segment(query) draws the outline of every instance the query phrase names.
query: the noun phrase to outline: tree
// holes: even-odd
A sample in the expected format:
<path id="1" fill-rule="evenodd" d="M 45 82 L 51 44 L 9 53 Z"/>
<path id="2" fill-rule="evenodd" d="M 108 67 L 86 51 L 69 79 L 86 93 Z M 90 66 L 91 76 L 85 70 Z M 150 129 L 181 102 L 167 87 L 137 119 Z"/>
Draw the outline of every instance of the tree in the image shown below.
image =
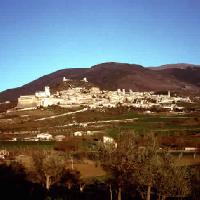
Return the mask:
<path id="1" fill-rule="evenodd" d="M 29 192 L 32 190 L 33 186 L 30 182 L 27 181 L 26 176 L 25 170 L 23 165 L 18 163 L 19 162 L 11 161 L 11 163 L 7 164 L 0 164 L 0 198 L 3 199 L 30 199 L 33 193 Z"/>
<path id="2" fill-rule="evenodd" d="M 156 188 L 159 194 L 159 199 L 165 200 L 168 197 L 174 197 L 183 198 L 188 196 L 191 192 L 188 173 L 188 169 L 185 167 L 175 166 L 173 162 L 167 162 L 169 163 L 163 162 L 162 166 L 160 166 L 158 179 L 156 182 Z"/>
<path id="3" fill-rule="evenodd" d="M 162 198 L 162 200 L 166 199 L 168 197 L 183 197 L 187 196 L 190 192 L 190 187 L 187 169 L 184 167 L 180 167 L 176 166 L 173 158 L 167 150 L 160 149 L 155 137 L 147 136 L 147 142 L 145 146 L 144 150 L 141 155 L 141 160 L 139 161 L 140 165 L 138 172 L 138 180 L 140 187 L 147 186 L 146 196 L 146 200 L 150 200 L 151 196 L 151 189 L 154 188 L 159 194 L 159 199 Z M 143 196 L 144 200 L 145 198 L 144 194 Z"/>
<path id="4" fill-rule="evenodd" d="M 146 199 L 149 200 L 150 200 L 151 196 L 151 191 L 152 187 L 155 187 L 156 183 L 156 179 L 158 175 L 158 168 L 160 164 L 160 161 L 158 153 L 159 153 L 159 147 L 157 142 L 154 136 L 153 135 L 149 135 L 145 138 L 146 142 L 145 146 L 140 147 L 138 163 L 137 178 L 139 185 L 138 189 L 139 189 L 140 192 L 143 199 L 145 199 L 145 195 L 144 195 L 146 192 Z M 147 187 L 147 191 L 146 189 Z"/>
<path id="5" fill-rule="evenodd" d="M 103 145 L 102 143 L 99 153 L 99 158 L 104 169 L 112 176 L 116 183 L 118 187 L 118 200 L 121 200 L 121 195 L 122 189 L 126 188 L 132 184 L 132 185 L 136 183 L 138 185 L 138 189 L 143 199 L 150 200 L 151 198 L 152 191 L 156 191 L 163 200 L 167 197 L 183 197 L 187 196 L 190 192 L 190 188 L 188 176 L 187 169 L 176 166 L 174 161 L 169 152 L 164 150 L 160 148 L 158 143 L 153 134 L 142 137 L 137 137 L 132 134 L 123 134 L 119 139 L 117 143 L 117 148 L 112 145 Z"/>
<path id="6" fill-rule="evenodd" d="M 200 166 L 198 165 L 196 166 L 194 166 L 190 167 L 190 175 L 191 187 L 192 199 L 197 200 L 199 199 L 200 195 Z"/>
<path id="7" fill-rule="evenodd" d="M 138 165 L 137 166 L 138 154 L 137 141 L 133 134 L 128 133 L 119 137 L 117 144 L 117 148 L 113 145 L 107 145 L 101 144 L 99 151 L 99 159 L 104 169 L 114 178 L 118 188 L 118 200 L 121 200 L 122 193 L 122 189 L 128 184 L 126 183 L 133 182 L 134 180 L 134 173 L 137 169 Z"/>
<path id="8" fill-rule="evenodd" d="M 70 169 L 66 169 L 68 170 L 65 170 L 61 178 L 59 183 L 66 186 L 68 189 L 72 189 L 70 188 L 74 185 L 80 184 L 80 172 L 75 170 Z"/>
<path id="9" fill-rule="evenodd" d="M 64 172 L 65 168 L 65 162 L 64 157 L 63 157 L 59 155 L 54 152 L 49 152 L 45 151 L 43 152 L 37 152 L 37 154 L 35 153 L 32 154 L 34 171 L 32 173 L 33 176 L 31 177 L 34 178 L 36 182 L 37 181 L 41 182 L 44 186 L 45 184 L 46 189 L 49 189 L 51 185 L 59 181 Z"/>

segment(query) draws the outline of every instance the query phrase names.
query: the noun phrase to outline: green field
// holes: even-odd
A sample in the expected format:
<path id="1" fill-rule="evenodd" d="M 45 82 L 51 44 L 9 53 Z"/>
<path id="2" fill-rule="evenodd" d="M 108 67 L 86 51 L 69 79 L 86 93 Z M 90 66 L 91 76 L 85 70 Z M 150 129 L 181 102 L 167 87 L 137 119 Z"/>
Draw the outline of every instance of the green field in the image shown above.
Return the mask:
<path id="1" fill-rule="evenodd" d="M 200 141 L 199 137 L 200 131 L 200 113 L 187 113 L 183 114 L 162 112 L 158 113 L 153 113 L 147 114 L 137 110 L 122 107 L 120 108 L 115 108 L 105 109 L 104 111 L 98 110 L 87 110 L 87 111 L 64 116 L 60 116 L 52 119 L 48 119 L 40 121 L 36 121 L 36 119 L 65 113 L 75 111 L 72 109 L 66 109 L 55 107 L 44 109 L 40 109 L 29 111 L 24 111 L 5 114 L 6 115 L 0 117 L 0 131 L 3 133 L 8 132 L 14 135 L 16 132 L 23 131 L 33 131 L 48 132 L 54 135 L 61 134 L 68 136 L 76 131 L 80 131 L 95 130 L 100 131 L 115 138 L 117 138 L 120 133 L 130 131 L 137 134 L 143 134 L 153 133 L 160 137 L 177 137 L 185 140 L 191 144 L 198 146 L 200 145 Z M 35 142 L 18 142 L 24 146 L 37 146 Z M 53 145 L 43 142 L 42 142 L 37 145 L 46 147 Z M 88 123 L 87 127 L 80 126 L 79 123 Z M 8 123 L 1 123 L 1 119 L 8 120 Z M 75 122 L 77 123 L 72 126 L 67 125 Z M 133 119 L 133 121 L 126 121 L 126 119 Z M 4 143 L 0 143 L 1 147 Z M 5 135 L 1 134 L 2 138 Z M 15 143 L 11 143 L 12 146 Z"/>
<path id="2" fill-rule="evenodd" d="M 38 142 L 32 141 L 0 141 L 0 145 L 1 149 L 5 149 L 10 150 L 10 149 L 14 150 L 18 150 L 35 149 L 40 149 L 40 148 L 44 149 L 49 150 L 54 148 L 55 142 L 53 141 L 36 141 Z"/>

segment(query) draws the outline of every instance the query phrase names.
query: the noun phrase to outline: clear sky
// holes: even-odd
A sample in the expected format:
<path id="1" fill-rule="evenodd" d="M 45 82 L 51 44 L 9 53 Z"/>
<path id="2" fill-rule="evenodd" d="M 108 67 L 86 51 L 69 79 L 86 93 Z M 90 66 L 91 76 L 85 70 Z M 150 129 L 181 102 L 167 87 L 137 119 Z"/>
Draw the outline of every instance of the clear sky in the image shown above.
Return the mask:
<path id="1" fill-rule="evenodd" d="M 146 66 L 156 66 L 169 63 L 187 63 L 200 64 L 200 0 L 0 0 L 0 91 L 10 88 L 20 86 L 33 80 L 41 76 L 55 71 L 59 69 L 79 67 L 89 67 L 95 64 L 110 61 L 133 63 L 140 64 Z"/>

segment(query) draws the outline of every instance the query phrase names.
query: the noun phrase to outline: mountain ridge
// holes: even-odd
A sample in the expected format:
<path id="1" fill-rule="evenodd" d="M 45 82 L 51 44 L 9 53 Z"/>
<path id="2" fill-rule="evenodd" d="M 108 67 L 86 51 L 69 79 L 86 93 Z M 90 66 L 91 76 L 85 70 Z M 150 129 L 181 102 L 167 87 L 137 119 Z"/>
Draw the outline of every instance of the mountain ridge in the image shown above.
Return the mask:
<path id="1" fill-rule="evenodd" d="M 167 64 L 155 67 L 148 67 L 151 69 L 155 70 L 168 69 L 172 68 L 183 69 L 189 68 L 200 67 L 200 65 L 191 64 L 187 63 L 178 63 L 174 64 Z"/>
<path id="2" fill-rule="evenodd" d="M 43 90 L 44 86 L 48 85 L 52 88 L 61 83 L 64 76 L 70 79 L 80 80 L 87 76 L 88 81 L 102 89 L 111 90 L 115 90 L 118 88 L 131 89 L 134 91 L 154 91 L 169 90 L 176 91 L 183 94 L 196 94 L 200 92 L 200 65 L 195 65 L 182 63 L 176 64 L 164 65 L 157 67 L 151 68 L 153 67 L 143 67 L 142 65 L 125 63 L 109 62 L 93 65 L 91 68 L 67 68 L 59 70 L 43 76 L 24 85 L 20 87 L 6 90 L 0 93 L 0 102 L 7 101 L 15 101 L 21 95 L 29 95 L 34 93 L 39 90 Z"/>

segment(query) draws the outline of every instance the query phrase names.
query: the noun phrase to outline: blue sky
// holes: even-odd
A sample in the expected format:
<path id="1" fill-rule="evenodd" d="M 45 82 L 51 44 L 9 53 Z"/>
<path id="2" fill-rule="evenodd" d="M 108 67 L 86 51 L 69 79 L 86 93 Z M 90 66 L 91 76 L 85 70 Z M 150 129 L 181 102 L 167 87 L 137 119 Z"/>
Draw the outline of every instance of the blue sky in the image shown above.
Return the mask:
<path id="1" fill-rule="evenodd" d="M 0 87 L 0 91 L 10 88 L 20 86 L 33 80 L 41 76 L 64 68 L 85 67 L 89 67 L 95 64 L 109 61 L 133 63 L 140 64 L 144 66 L 156 66 L 169 63 L 187 63 L 200 64 L 200 0 L 0 0 L 0 72 L 1 78 Z"/>

